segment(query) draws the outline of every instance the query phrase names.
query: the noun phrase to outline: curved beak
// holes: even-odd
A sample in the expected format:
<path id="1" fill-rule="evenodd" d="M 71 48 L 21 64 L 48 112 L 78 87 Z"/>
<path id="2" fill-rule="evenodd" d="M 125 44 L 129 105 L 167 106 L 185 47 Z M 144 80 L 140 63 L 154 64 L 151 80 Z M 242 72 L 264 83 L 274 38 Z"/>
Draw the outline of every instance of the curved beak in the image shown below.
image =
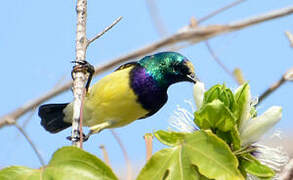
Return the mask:
<path id="1" fill-rule="evenodd" d="M 189 81 L 195 83 L 200 80 L 196 77 L 195 72 L 195 70 L 193 69 L 195 69 L 192 63 L 190 62 L 192 61 L 187 60 L 185 61 L 184 62 L 187 67 L 188 67 L 189 71 L 189 72 L 186 76 L 187 81 Z"/>
<path id="2" fill-rule="evenodd" d="M 195 83 L 200 80 L 194 75 L 196 74 L 189 74 L 188 76 L 187 74 L 187 79 L 191 82 Z"/>

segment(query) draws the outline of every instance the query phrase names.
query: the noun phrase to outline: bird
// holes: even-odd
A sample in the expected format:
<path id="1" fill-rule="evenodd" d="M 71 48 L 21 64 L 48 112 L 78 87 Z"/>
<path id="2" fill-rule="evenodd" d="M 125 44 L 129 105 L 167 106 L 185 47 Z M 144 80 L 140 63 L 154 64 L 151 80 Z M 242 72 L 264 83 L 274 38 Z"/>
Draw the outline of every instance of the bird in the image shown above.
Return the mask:
<path id="1" fill-rule="evenodd" d="M 144 57 L 138 61 L 130 62 L 122 65 L 113 72 L 101 79 L 91 87 L 88 90 L 84 98 L 83 117 L 83 125 L 89 127 L 90 131 L 88 136 L 100 132 L 105 129 L 121 127 L 139 119 L 144 119 L 151 116 L 160 110 L 166 104 L 168 97 L 167 93 L 168 87 L 173 84 L 184 81 L 194 83 L 198 80 L 196 76 L 194 67 L 190 60 L 189 60 L 181 54 L 176 52 L 161 52 Z M 47 104 L 39 106 L 38 114 L 41 119 L 41 124 L 45 129 L 51 133 L 57 133 L 71 126 L 72 125 L 73 103 L 51 104 Z"/>

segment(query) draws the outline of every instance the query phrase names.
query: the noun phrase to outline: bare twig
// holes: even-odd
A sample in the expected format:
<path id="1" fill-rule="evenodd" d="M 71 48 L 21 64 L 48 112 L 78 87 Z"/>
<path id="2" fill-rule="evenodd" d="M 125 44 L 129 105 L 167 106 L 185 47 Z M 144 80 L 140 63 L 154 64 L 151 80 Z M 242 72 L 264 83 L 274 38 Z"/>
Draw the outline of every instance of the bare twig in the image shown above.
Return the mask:
<path id="1" fill-rule="evenodd" d="M 25 129 L 27 125 L 32 118 L 36 110 L 35 108 L 31 110 L 29 116 L 26 118 L 21 126 L 24 130 Z"/>
<path id="2" fill-rule="evenodd" d="M 109 157 L 104 145 L 100 145 L 99 147 L 102 151 L 105 163 L 110 167 L 111 167 Z"/>
<path id="3" fill-rule="evenodd" d="M 208 41 L 205 41 L 205 44 L 209 52 L 213 58 L 218 64 L 227 74 L 233 78 L 233 81 L 234 79 L 236 83 L 238 83 L 233 74 L 222 62 L 218 57 L 211 47 Z"/>
<path id="4" fill-rule="evenodd" d="M 293 49 L 293 34 L 291 32 L 287 31 L 286 30 L 285 34 L 287 37 L 290 43 L 290 45 Z"/>
<path id="5" fill-rule="evenodd" d="M 237 0 L 233 2 L 232 3 L 225 6 L 212 12 L 209 14 L 197 20 L 198 25 L 199 24 L 202 23 L 202 22 L 207 20 L 217 15 L 222 12 L 224 12 L 224 11 L 229 9 L 245 1 L 246 0 Z"/>
<path id="6" fill-rule="evenodd" d="M 73 88 L 74 99 L 73 104 L 72 137 L 72 141 L 73 145 L 82 148 L 83 137 L 82 128 L 82 122 L 83 100 L 85 95 L 84 90 L 85 92 L 86 80 L 90 81 L 89 74 L 85 72 L 74 67 L 72 72 L 73 82 Z M 85 62 L 86 56 L 87 47 L 93 42 L 103 35 L 122 19 L 122 17 L 120 17 L 114 21 L 111 25 L 105 28 L 102 32 L 98 34 L 94 37 L 92 39 L 88 40 L 86 36 L 87 9 L 87 0 L 77 0 L 76 10 L 77 14 L 77 20 L 76 43 L 76 62 Z M 78 141 L 77 141 L 76 137 L 80 137 Z"/>
<path id="7" fill-rule="evenodd" d="M 286 81 L 293 81 L 293 67 L 291 68 L 285 73 L 284 78 Z"/>
<path id="8" fill-rule="evenodd" d="M 210 18 L 215 16 L 222 12 L 223 12 L 231 8 L 236 6 L 245 1 L 246 0 L 237 0 L 221 8 L 214 11 L 206 16 L 205 16 L 201 18 L 197 21 L 197 24 L 199 24 L 209 19 Z M 208 41 L 205 41 L 205 44 L 209 52 L 213 58 L 224 71 L 230 76 L 238 83 L 238 82 L 234 75 L 233 74 L 218 57 L 210 45 Z"/>
<path id="9" fill-rule="evenodd" d="M 100 37 L 113 27 L 122 19 L 122 16 L 121 16 L 117 18 L 111 25 L 107 27 L 101 32 L 95 36 L 91 39 L 87 41 L 87 45 L 85 46 L 89 46 L 89 44 L 90 44 Z"/>
<path id="10" fill-rule="evenodd" d="M 124 158 L 125 158 L 125 160 L 127 167 L 127 178 L 125 179 L 130 180 L 132 179 L 132 168 L 131 163 L 126 150 L 122 142 L 119 137 L 113 129 L 110 129 L 111 132 L 115 139 L 119 145 L 121 150 L 122 150 Z"/>
<path id="11" fill-rule="evenodd" d="M 84 99 L 86 91 L 84 87 L 83 91 L 81 103 L 80 110 L 80 120 L 79 125 L 80 123 L 79 127 L 79 131 L 80 143 L 80 147 L 82 150 L 83 146 L 83 131 L 82 127 L 83 121 L 83 115 L 84 103 Z"/>
<path id="12" fill-rule="evenodd" d="M 277 89 L 287 81 L 283 78 L 285 77 L 283 75 L 278 81 L 273 84 L 264 92 L 259 96 L 258 100 L 258 104 L 259 104 L 269 95 Z"/>
<path id="13" fill-rule="evenodd" d="M 258 100 L 258 104 L 260 104 L 265 98 L 276 90 L 287 81 L 293 81 L 293 67 L 290 69 L 284 74 L 282 76 L 278 81 L 273 84 L 265 91 L 260 95 Z"/>
<path id="14" fill-rule="evenodd" d="M 153 148 L 152 143 L 153 137 L 151 133 L 146 133 L 148 134 L 145 134 L 144 138 L 146 146 L 146 161 L 147 161 L 151 158 L 152 154 L 152 146 Z"/>
<path id="15" fill-rule="evenodd" d="M 289 15 L 293 13 L 293 6 L 273 11 L 236 22 L 229 23 L 225 25 L 211 25 L 209 26 L 186 29 L 184 31 L 180 31 L 168 37 L 136 50 L 125 55 L 111 60 L 107 63 L 103 65 L 96 68 L 95 76 L 96 75 L 110 69 L 111 68 L 129 60 L 140 57 L 147 54 L 160 49 L 160 48 L 167 47 L 176 43 L 183 42 L 190 42 L 197 43 L 208 39 L 216 36 L 222 34 L 239 30 L 250 26 L 270 20 Z M 5 115 L 0 118 L 0 128 L 4 126 L 9 124 L 27 112 L 34 107 L 36 107 L 45 101 L 71 88 L 72 81 L 68 81 L 62 86 L 55 88 L 42 96 L 24 105 L 17 109 L 12 112 Z"/>
<path id="16" fill-rule="evenodd" d="M 147 8 L 148 6 L 149 13 L 152 19 L 153 24 L 158 33 L 161 37 L 165 36 L 167 33 L 167 29 L 166 29 L 164 24 L 161 18 L 160 19 L 159 11 L 155 3 L 155 0 L 146 0 Z"/>
<path id="17" fill-rule="evenodd" d="M 82 143 L 81 139 L 77 140 L 76 137 L 81 137 L 79 136 L 79 132 L 82 127 L 81 115 L 82 113 L 82 100 L 84 97 L 84 89 L 88 78 L 88 74 L 86 72 L 79 70 L 73 69 L 72 74 L 73 82 L 73 86 L 72 88 L 74 97 L 73 106 L 72 129 L 72 145 L 76 146 L 77 147 L 82 148 Z M 87 11 L 87 0 L 77 0 L 76 8 L 77 16 L 76 39 L 76 61 L 78 62 L 82 62 L 86 60 L 86 56 L 87 40 L 86 33 Z"/>
<path id="18" fill-rule="evenodd" d="M 32 148 L 36 155 L 39 160 L 40 164 L 43 166 L 45 166 L 45 163 L 40 153 L 33 142 L 32 141 L 23 128 L 16 123 L 14 124 L 17 129 L 18 129 L 28 142 Z"/>
<path id="19" fill-rule="evenodd" d="M 292 158 L 289 162 L 284 168 L 282 172 L 279 177 L 280 180 L 292 180 L 293 178 L 293 160 Z"/>
<path id="20" fill-rule="evenodd" d="M 282 76 L 279 80 L 272 85 L 264 92 L 260 95 L 258 103 L 259 104 L 269 95 L 277 89 L 287 81 L 293 81 L 293 67 L 290 69 L 284 74 Z M 290 33 L 286 32 L 286 34 L 291 45 L 292 43 L 293 45 L 293 40 Z"/>

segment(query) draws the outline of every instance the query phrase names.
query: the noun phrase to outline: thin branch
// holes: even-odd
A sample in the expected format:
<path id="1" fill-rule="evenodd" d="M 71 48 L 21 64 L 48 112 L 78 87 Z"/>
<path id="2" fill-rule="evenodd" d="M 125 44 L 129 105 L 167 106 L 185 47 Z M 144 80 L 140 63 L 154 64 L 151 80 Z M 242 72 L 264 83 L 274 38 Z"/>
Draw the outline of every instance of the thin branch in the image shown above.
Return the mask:
<path id="1" fill-rule="evenodd" d="M 119 137 L 113 129 L 110 129 L 111 132 L 115 139 L 119 145 L 121 150 L 122 150 L 124 158 L 125 158 L 125 160 L 127 167 L 127 178 L 125 179 L 130 180 L 132 179 L 132 168 L 131 163 L 126 150 L 122 142 Z"/>
<path id="2" fill-rule="evenodd" d="M 289 69 L 284 75 L 284 79 L 287 81 L 293 81 L 293 67 Z"/>
<path id="3" fill-rule="evenodd" d="M 205 41 L 205 44 L 209 52 L 213 58 L 218 64 L 228 75 L 232 77 L 232 78 L 237 84 L 238 82 L 235 78 L 233 74 L 222 62 L 218 57 L 211 47 L 208 41 Z"/>
<path id="4" fill-rule="evenodd" d="M 72 145 L 73 145 L 80 148 L 82 147 L 81 137 L 78 141 L 77 137 L 79 137 L 79 132 L 82 127 L 82 123 L 81 119 L 82 109 L 81 110 L 82 104 L 82 100 L 83 98 L 85 85 L 88 78 L 88 74 L 85 72 L 76 68 L 78 64 L 75 65 L 72 71 L 73 84 L 72 88 L 74 97 L 73 105 L 72 128 Z M 87 11 L 87 0 L 77 0 L 76 9 L 77 16 L 76 25 L 76 45 L 75 49 L 76 55 L 76 62 L 82 62 L 86 60 L 87 39 L 86 34 Z"/>
<path id="5" fill-rule="evenodd" d="M 279 80 L 272 85 L 264 92 L 260 95 L 258 102 L 259 105 L 263 100 L 264 99 L 273 92 L 277 89 L 287 81 L 293 81 L 293 67 L 290 69 L 284 74 L 282 76 Z M 292 43 L 293 45 L 293 40 L 290 33 L 286 32 L 285 33 L 291 45 Z"/>
<path id="6" fill-rule="evenodd" d="M 90 46 L 88 45 L 90 44 L 99 38 L 112 28 L 122 19 L 122 16 L 121 16 L 117 18 L 111 25 L 107 27 L 101 32 L 95 36 L 91 39 L 87 41 L 87 43 L 86 47 Z"/>
<path id="7" fill-rule="evenodd" d="M 229 9 L 245 1 L 246 0 L 237 0 L 233 2 L 232 3 L 225 6 L 212 12 L 209 14 L 197 20 L 198 25 L 199 24 L 202 23 L 202 22 L 207 20 Z"/>
<path id="8" fill-rule="evenodd" d="M 95 75 L 99 74 L 129 60 L 140 57 L 147 54 L 160 49 L 164 47 L 167 47 L 180 42 L 189 42 L 196 43 L 201 42 L 213 37 L 223 34 L 239 30 L 257 24 L 274 19 L 289 15 L 293 13 L 293 6 L 288 7 L 273 11 L 236 22 L 229 23 L 225 25 L 214 25 L 185 29 L 184 31 L 180 31 L 170 36 L 139 49 L 138 49 L 127 54 L 111 60 L 107 63 L 103 65 L 96 68 Z M 71 88 L 72 81 L 68 81 L 62 86 L 55 88 L 42 96 L 24 105 L 17 109 L 12 112 L 5 115 L 0 118 L 0 128 L 11 123 L 27 112 L 31 109 L 38 106 L 45 101 Z"/>
<path id="9" fill-rule="evenodd" d="M 287 37 L 290 43 L 290 45 L 293 49 L 293 34 L 291 32 L 287 31 L 286 30 L 285 34 Z"/>
<path id="10" fill-rule="evenodd" d="M 287 71 L 287 72 L 283 74 L 281 78 L 276 82 L 273 84 L 259 96 L 258 103 L 259 104 L 269 95 L 272 93 L 280 87 L 286 82 L 289 81 L 293 81 L 293 67 L 291 68 Z"/>
<path id="11" fill-rule="evenodd" d="M 111 167 L 109 157 L 104 145 L 102 145 L 98 147 L 102 150 L 102 151 L 105 163 L 110 167 Z"/>
<path id="12" fill-rule="evenodd" d="M 79 127 L 79 131 L 80 143 L 79 141 L 80 145 L 81 150 L 83 147 L 83 131 L 82 127 L 83 121 L 83 117 L 84 101 L 86 91 L 84 87 L 83 91 L 81 103 L 80 110 L 80 118 Z"/>
<path id="13" fill-rule="evenodd" d="M 29 116 L 26 118 L 21 126 L 24 130 L 25 129 L 27 125 L 32 118 L 36 111 L 35 107 L 34 109 L 31 110 Z"/>
<path id="14" fill-rule="evenodd" d="M 273 84 L 259 96 L 258 100 L 258 104 L 260 104 L 265 98 L 276 90 L 287 81 L 285 79 L 283 75 L 278 81 Z"/>
<path id="15" fill-rule="evenodd" d="M 282 172 L 279 177 L 280 180 L 292 180 L 293 178 L 293 160 L 292 158 L 289 162 L 284 168 Z"/>
<path id="16" fill-rule="evenodd" d="M 43 166 L 45 166 L 45 163 L 40 153 L 33 142 L 32 141 L 23 128 L 16 123 L 14 125 L 25 138 L 32 148 L 36 155 L 39 160 L 40 164 Z"/>
<path id="17" fill-rule="evenodd" d="M 161 18 L 160 19 L 159 11 L 155 3 L 155 0 L 146 0 L 147 8 L 148 6 L 149 13 L 152 19 L 153 24 L 158 33 L 161 37 L 165 36 L 167 33 L 167 29 L 166 29 L 164 24 Z"/>
<path id="18" fill-rule="evenodd" d="M 197 21 L 197 25 L 221 13 L 231 8 L 236 6 L 245 1 L 246 0 L 237 0 L 221 8 L 214 11 L 206 16 L 205 16 L 201 18 Z M 219 58 L 214 51 L 210 45 L 208 41 L 205 41 L 205 44 L 209 52 L 213 58 L 224 71 L 230 76 L 231 76 L 234 81 L 239 84 L 238 80 L 237 79 L 234 75 L 225 65 Z"/>

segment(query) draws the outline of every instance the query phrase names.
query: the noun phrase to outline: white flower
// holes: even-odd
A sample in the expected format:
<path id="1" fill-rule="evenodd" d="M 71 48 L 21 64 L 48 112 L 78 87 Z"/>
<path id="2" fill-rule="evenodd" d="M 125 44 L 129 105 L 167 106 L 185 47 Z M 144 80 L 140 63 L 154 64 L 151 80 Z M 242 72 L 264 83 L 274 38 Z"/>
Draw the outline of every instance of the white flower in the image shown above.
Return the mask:
<path id="1" fill-rule="evenodd" d="M 204 97 L 205 89 L 204 83 L 203 83 L 199 81 L 194 85 L 193 92 L 193 94 L 195 102 L 197 109 L 200 109 L 202 105 Z"/>
<path id="2" fill-rule="evenodd" d="M 274 106 L 270 108 L 260 116 L 250 119 L 245 119 L 242 124 L 242 127 L 240 124 L 240 134 L 242 145 L 248 145 L 258 141 L 263 135 L 265 133 L 270 129 L 278 122 L 279 122 L 282 116 L 282 108 L 278 106 Z"/>
<path id="3" fill-rule="evenodd" d="M 249 85 L 243 86 L 243 85 L 239 87 L 238 87 L 235 92 L 234 94 L 241 93 L 242 93 L 241 98 L 242 98 L 244 102 L 240 105 L 242 105 L 242 114 L 240 116 L 240 122 L 239 120 L 240 125 L 240 129 L 241 131 L 241 127 L 250 119 L 251 115 L 250 113 L 251 109 L 254 106 L 251 103 L 251 98 L 250 87 Z"/>
<path id="4" fill-rule="evenodd" d="M 279 106 L 273 106 L 266 110 L 262 115 L 255 117 L 255 106 L 257 103 L 257 99 L 251 99 L 250 88 L 248 84 L 241 86 L 235 91 L 234 95 L 239 101 L 241 112 L 239 119 L 239 129 L 241 144 L 242 147 L 251 146 L 255 147 L 257 149 L 252 154 L 263 164 L 268 166 L 276 172 L 276 174 L 273 180 L 277 180 L 279 174 L 282 169 L 289 161 L 289 157 L 284 151 L 281 147 L 270 147 L 263 145 L 259 144 L 260 138 L 278 122 L 279 122 L 282 116 L 282 108 Z M 185 132 L 192 132 L 197 130 L 193 121 L 194 117 L 194 114 L 183 108 L 177 105 L 177 109 L 174 113 L 169 120 L 170 125 L 177 130 Z M 198 111 L 202 107 L 203 103 L 205 90 L 203 82 L 197 82 L 194 86 L 194 100 Z M 247 176 L 247 180 L 258 180 L 258 178 L 252 175 L 248 174 Z M 186 101 L 190 106 L 193 113 L 194 111 L 191 101 Z"/>
<path id="5" fill-rule="evenodd" d="M 175 110 L 173 116 L 172 114 L 169 120 L 169 123 L 171 127 L 182 132 L 192 132 L 196 130 L 197 130 L 193 121 L 194 117 L 194 115 L 190 112 L 184 108 L 183 108 L 178 105 L 177 104 L 177 109 Z M 191 106 L 191 109 L 193 109 L 192 105 L 190 101 L 185 101 L 187 104 Z"/>
<path id="6" fill-rule="evenodd" d="M 254 155 L 255 155 L 256 159 L 258 159 L 262 164 L 266 165 L 275 171 L 276 173 L 272 180 L 279 180 L 279 177 L 280 173 L 285 165 L 289 162 L 290 159 L 288 155 L 284 150 L 282 147 L 271 147 L 259 144 L 254 144 L 253 147 L 254 145 L 257 149 Z M 248 174 L 247 179 L 248 180 L 259 180 L 258 178 L 252 175 Z"/>

